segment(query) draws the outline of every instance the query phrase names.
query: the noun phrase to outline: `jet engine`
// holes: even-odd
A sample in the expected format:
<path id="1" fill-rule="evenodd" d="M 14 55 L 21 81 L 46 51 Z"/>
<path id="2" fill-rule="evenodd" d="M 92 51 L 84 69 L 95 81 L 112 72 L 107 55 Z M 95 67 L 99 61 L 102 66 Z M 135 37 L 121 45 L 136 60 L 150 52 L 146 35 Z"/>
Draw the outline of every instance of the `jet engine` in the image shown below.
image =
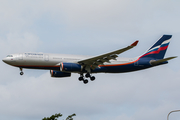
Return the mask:
<path id="1" fill-rule="evenodd" d="M 82 71 L 83 67 L 79 64 L 75 63 L 61 63 L 60 66 L 60 71 L 65 72 L 78 72 Z"/>
<path id="2" fill-rule="evenodd" d="M 70 77 L 71 75 L 71 73 L 69 73 L 58 71 L 50 70 L 51 77 Z"/>

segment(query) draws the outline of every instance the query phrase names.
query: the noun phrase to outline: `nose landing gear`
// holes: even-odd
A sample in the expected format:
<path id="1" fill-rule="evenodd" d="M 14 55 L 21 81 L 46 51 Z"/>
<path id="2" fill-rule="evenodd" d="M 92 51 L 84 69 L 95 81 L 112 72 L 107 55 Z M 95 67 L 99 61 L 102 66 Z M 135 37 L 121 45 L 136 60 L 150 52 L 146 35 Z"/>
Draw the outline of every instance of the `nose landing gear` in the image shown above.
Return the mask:
<path id="1" fill-rule="evenodd" d="M 22 68 L 20 68 L 20 72 L 21 70 L 20 75 L 23 75 L 24 74 L 22 70 Z"/>

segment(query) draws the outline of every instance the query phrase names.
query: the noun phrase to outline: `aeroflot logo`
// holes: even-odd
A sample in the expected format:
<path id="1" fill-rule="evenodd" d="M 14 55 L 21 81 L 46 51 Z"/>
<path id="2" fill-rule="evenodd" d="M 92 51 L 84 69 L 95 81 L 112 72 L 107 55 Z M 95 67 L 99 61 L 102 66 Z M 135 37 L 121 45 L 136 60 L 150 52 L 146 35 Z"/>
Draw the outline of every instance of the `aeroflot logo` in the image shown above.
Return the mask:
<path id="1" fill-rule="evenodd" d="M 25 56 L 28 57 L 38 58 L 42 58 L 43 56 L 43 54 L 33 53 L 25 53 Z"/>
<path id="2" fill-rule="evenodd" d="M 31 53 L 25 53 L 25 55 L 35 55 L 42 56 L 43 54 Z"/>

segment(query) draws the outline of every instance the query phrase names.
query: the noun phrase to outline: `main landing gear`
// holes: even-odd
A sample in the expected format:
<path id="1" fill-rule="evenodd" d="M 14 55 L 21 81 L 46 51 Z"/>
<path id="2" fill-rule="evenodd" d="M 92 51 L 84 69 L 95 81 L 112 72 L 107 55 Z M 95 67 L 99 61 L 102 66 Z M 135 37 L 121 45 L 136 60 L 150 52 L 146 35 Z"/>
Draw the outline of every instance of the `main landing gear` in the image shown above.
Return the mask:
<path id="1" fill-rule="evenodd" d="M 80 74 L 79 81 L 83 81 L 85 85 L 86 84 L 88 83 L 88 80 L 84 78 L 84 75 L 82 74 Z M 90 73 L 88 73 L 85 75 L 86 78 L 90 78 L 91 81 L 94 81 L 95 79 L 95 77 L 90 75 Z"/>
<path id="2" fill-rule="evenodd" d="M 23 75 L 24 74 L 22 70 L 22 68 L 20 68 L 20 72 L 21 70 L 20 75 Z"/>

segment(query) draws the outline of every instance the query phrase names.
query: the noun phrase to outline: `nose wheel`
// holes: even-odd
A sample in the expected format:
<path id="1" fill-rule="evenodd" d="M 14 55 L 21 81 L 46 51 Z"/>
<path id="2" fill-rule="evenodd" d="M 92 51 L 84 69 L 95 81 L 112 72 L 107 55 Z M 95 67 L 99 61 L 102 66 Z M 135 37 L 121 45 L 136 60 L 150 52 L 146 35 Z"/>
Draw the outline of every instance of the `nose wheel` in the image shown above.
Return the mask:
<path id="1" fill-rule="evenodd" d="M 88 80 L 84 78 L 84 75 L 82 74 L 80 74 L 79 81 L 83 81 L 84 84 L 87 84 L 88 82 Z M 86 78 L 90 78 L 91 81 L 94 81 L 95 79 L 95 77 L 90 75 L 90 73 L 87 73 L 85 76 Z"/>
<path id="2" fill-rule="evenodd" d="M 25 73 L 21 72 L 20 71 L 20 75 L 23 75 Z"/>

